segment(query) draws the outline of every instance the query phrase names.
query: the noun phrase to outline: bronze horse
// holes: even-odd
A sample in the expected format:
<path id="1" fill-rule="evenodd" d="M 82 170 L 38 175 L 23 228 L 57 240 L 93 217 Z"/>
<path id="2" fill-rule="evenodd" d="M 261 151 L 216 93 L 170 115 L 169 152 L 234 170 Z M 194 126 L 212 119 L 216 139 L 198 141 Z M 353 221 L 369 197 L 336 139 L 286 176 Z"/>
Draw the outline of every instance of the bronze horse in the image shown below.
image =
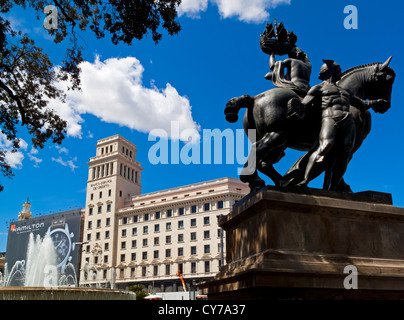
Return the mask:
<path id="1" fill-rule="evenodd" d="M 262 93 L 254 97 L 246 95 L 231 99 L 227 104 L 225 110 L 226 120 L 232 123 L 238 121 L 238 113 L 241 108 L 247 108 L 242 122 L 247 136 L 250 129 L 255 129 L 255 141 L 249 136 L 252 143 L 252 147 L 250 155 L 254 153 L 255 159 L 250 158 L 244 167 L 251 167 L 251 161 L 255 162 L 253 166 L 254 170 L 246 174 L 241 174 L 239 179 L 249 184 L 251 191 L 257 190 L 265 186 L 265 182 L 258 176 L 258 170 L 268 176 L 276 186 L 282 186 L 295 185 L 302 180 L 302 172 L 307 160 L 307 154 L 299 159 L 292 167 L 284 177 L 272 167 L 284 156 L 286 148 L 290 148 L 302 151 L 310 151 L 317 143 L 321 122 L 321 108 L 309 108 L 305 110 L 303 117 L 289 117 L 288 112 L 288 106 L 292 100 L 303 99 L 291 89 L 281 88 L 275 88 Z M 364 100 L 379 100 L 383 101 L 378 108 L 373 106 L 374 111 L 378 113 L 385 113 L 391 107 L 391 96 L 395 75 L 394 70 L 389 67 L 391 57 L 384 63 L 375 63 L 363 65 L 349 69 L 343 73 L 338 85 L 347 90 L 353 95 Z M 368 110 L 364 111 L 350 105 L 350 110 L 354 118 L 357 132 L 354 153 L 358 150 L 371 130 L 371 114 Z M 342 180 L 338 191 L 350 192 L 350 187 Z M 324 163 L 325 177 L 326 186 L 329 174 Z"/>

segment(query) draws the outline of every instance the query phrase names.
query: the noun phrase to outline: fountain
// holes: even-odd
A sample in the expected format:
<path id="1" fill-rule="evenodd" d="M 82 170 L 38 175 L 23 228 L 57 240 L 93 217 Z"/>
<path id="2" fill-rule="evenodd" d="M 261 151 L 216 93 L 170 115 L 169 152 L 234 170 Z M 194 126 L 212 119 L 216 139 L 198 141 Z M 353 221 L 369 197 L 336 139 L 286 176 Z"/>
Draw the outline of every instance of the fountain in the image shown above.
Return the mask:
<path id="1" fill-rule="evenodd" d="M 4 274 L 0 276 L 0 300 L 135 300 L 136 296 L 133 292 L 129 292 L 118 290 L 94 288 L 82 288 L 78 287 L 77 276 L 75 268 L 73 264 L 69 262 L 58 268 L 57 265 L 57 249 L 49 233 L 46 233 L 43 239 L 38 235 L 35 237 L 31 232 L 29 239 L 27 252 L 25 260 L 16 261 L 9 272 L 7 262 L 5 265 Z"/>

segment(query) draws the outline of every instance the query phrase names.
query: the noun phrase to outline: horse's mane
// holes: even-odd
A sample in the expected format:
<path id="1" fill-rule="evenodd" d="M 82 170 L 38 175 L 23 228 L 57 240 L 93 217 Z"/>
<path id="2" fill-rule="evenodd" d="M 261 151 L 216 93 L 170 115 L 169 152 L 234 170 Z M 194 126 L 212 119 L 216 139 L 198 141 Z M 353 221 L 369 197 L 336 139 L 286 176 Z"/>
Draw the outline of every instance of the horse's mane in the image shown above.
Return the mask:
<path id="1" fill-rule="evenodd" d="M 341 78 L 345 77 L 358 70 L 361 70 L 371 66 L 379 65 L 382 63 L 378 62 L 375 62 L 377 63 L 371 63 L 358 66 L 354 67 L 351 68 L 347 70 L 342 73 Z"/>

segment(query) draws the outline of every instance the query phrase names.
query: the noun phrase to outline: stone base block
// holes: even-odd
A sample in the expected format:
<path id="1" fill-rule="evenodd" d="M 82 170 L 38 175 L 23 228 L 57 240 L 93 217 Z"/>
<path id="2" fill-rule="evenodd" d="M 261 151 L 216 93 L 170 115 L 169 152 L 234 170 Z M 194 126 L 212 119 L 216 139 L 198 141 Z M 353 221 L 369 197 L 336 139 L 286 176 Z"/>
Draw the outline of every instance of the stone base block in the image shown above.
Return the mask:
<path id="1" fill-rule="evenodd" d="M 221 219 L 220 225 L 226 232 L 226 264 L 213 281 L 202 284 L 204 292 L 212 299 L 404 299 L 404 209 L 392 206 L 391 194 L 372 192 L 348 195 L 311 189 L 290 189 L 268 188 L 244 199 L 234 207 L 231 213 Z M 343 282 L 355 277 L 351 272 L 356 268 L 358 289 L 347 289 Z"/>

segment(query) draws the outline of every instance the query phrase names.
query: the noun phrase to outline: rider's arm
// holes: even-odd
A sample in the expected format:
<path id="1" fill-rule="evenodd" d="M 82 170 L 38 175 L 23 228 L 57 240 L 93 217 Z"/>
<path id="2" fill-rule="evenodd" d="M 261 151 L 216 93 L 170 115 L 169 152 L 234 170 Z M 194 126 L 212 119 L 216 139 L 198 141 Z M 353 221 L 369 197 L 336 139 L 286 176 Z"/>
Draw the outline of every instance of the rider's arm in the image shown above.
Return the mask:
<path id="1" fill-rule="evenodd" d="M 271 71 L 272 70 L 273 72 L 275 65 L 276 62 L 274 54 L 271 54 L 270 57 L 269 66 Z"/>
<path id="2" fill-rule="evenodd" d="M 367 101 L 357 97 L 353 95 L 351 95 L 351 105 L 355 106 L 355 107 L 364 111 L 369 109 L 371 107 L 370 102 Z"/>
<path id="3" fill-rule="evenodd" d="M 381 113 L 383 113 L 387 111 L 390 107 L 389 102 L 383 99 L 373 100 L 371 100 L 367 101 L 353 95 L 351 95 L 351 104 L 357 108 L 363 111 L 367 110 L 371 108 L 376 112 Z"/>

